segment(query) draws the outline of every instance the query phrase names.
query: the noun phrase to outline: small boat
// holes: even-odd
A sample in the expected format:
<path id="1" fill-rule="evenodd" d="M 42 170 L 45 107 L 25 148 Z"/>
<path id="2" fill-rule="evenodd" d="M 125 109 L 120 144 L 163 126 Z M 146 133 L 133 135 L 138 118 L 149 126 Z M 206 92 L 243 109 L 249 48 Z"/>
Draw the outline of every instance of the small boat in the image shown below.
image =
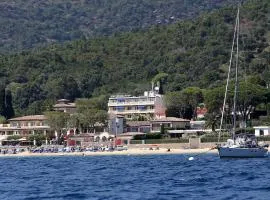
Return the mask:
<path id="1" fill-rule="evenodd" d="M 232 64 L 233 55 L 234 51 L 236 52 L 235 59 L 235 83 L 234 88 L 233 109 L 232 113 L 233 115 L 233 127 L 231 131 L 232 137 L 231 139 L 228 139 L 226 144 L 222 146 L 223 145 L 218 145 L 217 147 L 219 154 L 220 158 L 257 158 L 264 157 L 268 156 L 268 145 L 259 145 L 254 135 L 246 134 L 244 133 L 240 135 L 236 135 L 236 124 L 237 104 L 238 84 L 238 70 L 239 38 L 239 5 L 238 7 L 236 21 L 232 46 L 231 52 L 230 63 L 228 73 L 224 98 L 221 118 L 219 136 L 219 142 L 220 140 L 221 132 L 223 124 L 223 121 L 226 104 L 228 90 L 228 86 L 230 81 L 230 76 Z M 234 50 L 234 46 L 236 46 L 236 50 Z"/>

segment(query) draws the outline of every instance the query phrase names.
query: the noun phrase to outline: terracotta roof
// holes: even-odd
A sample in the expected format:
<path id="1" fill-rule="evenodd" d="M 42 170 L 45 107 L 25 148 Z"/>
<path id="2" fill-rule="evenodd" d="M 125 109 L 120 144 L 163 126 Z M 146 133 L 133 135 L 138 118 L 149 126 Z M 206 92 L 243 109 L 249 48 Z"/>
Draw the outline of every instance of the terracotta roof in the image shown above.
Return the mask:
<path id="1" fill-rule="evenodd" d="M 133 126 L 131 127 L 138 126 L 150 126 L 151 125 L 149 121 L 128 121 L 125 123 L 129 126 Z"/>
<path id="2" fill-rule="evenodd" d="M 25 116 L 14 118 L 9 119 L 8 121 L 28 121 L 41 120 L 45 120 L 47 119 L 45 115 L 28 115 L 30 116 Z"/>
<path id="3" fill-rule="evenodd" d="M 190 120 L 185 119 L 181 118 L 171 117 L 165 117 L 161 118 L 152 120 L 152 122 L 189 122 Z"/>

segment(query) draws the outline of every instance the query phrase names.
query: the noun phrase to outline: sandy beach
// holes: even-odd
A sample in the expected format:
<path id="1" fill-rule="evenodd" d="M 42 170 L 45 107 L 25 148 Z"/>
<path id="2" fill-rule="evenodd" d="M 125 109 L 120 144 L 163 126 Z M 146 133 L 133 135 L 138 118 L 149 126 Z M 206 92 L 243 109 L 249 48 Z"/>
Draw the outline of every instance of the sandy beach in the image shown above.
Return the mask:
<path id="1" fill-rule="evenodd" d="M 18 157 L 23 156 L 21 157 L 44 156 L 100 156 L 121 155 L 149 155 L 168 154 L 166 155 L 175 154 L 196 154 L 213 153 L 217 153 L 217 150 L 210 150 L 209 148 L 205 149 L 170 149 L 170 151 L 167 150 L 169 149 L 161 148 L 157 150 L 151 150 L 144 148 L 141 149 L 137 148 L 132 148 L 134 149 L 130 149 L 121 151 L 108 151 L 88 152 L 90 151 L 84 152 L 79 152 L 59 153 L 37 153 L 25 152 L 14 154 L 0 154 L 0 157 Z"/>

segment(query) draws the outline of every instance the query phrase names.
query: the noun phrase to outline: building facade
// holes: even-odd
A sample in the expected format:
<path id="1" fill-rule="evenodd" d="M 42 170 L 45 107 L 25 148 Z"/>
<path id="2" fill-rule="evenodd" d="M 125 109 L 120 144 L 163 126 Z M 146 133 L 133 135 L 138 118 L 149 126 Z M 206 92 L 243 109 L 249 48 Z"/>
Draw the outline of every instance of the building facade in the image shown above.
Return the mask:
<path id="1" fill-rule="evenodd" d="M 176 129 L 174 130 L 181 129 L 190 129 L 190 120 L 180 118 L 170 117 L 164 117 L 166 118 L 155 119 L 151 121 L 151 132 L 160 132 L 162 126 L 166 129 Z"/>
<path id="2" fill-rule="evenodd" d="M 55 105 L 53 107 L 55 111 L 59 111 L 72 114 L 76 112 L 76 105 L 75 103 L 71 103 L 69 100 L 65 99 L 59 99 Z"/>
<path id="3" fill-rule="evenodd" d="M 50 128 L 46 120 L 47 120 L 45 116 L 43 115 L 28 115 L 30 116 L 26 116 L 14 118 L 9 119 L 9 124 L 2 124 L 0 127 L 0 133 L 3 137 L 4 134 L 5 136 L 12 135 L 16 135 L 27 136 L 31 134 L 41 133 L 46 135 L 50 130 Z"/>
<path id="4" fill-rule="evenodd" d="M 126 132 L 130 132 L 135 133 L 135 132 L 140 133 L 150 133 L 151 131 L 151 125 L 150 121 L 127 121 L 126 126 Z"/>
<path id="5" fill-rule="evenodd" d="M 126 124 L 126 121 L 123 116 L 119 115 L 110 114 L 110 115 L 108 123 L 108 132 L 111 134 L 115 135 L 122 134 L 124 132 Z"/>
<path id="6" fill-rule="evenodd" d="M 140 119 L 145 120 L 149 120 L 158 117 L 164 117 L 165 115 L 165 106 L 164 108 L 162 101 L 163 103 L 162 95 L 160 95 L 153 91 L 146 91 L 143 96 L 120 95 L 118 95 L 109 97 L 108 106 L 108 113 L 111 114 L 122 115 L 125 119 L 132 120 L 138 120 Z"/>
<path id="7" fill-rule="evenodd" d="M 256 126 L 252 128 L 256 129 L 255 130 L 255 135 L 256 137 L 265 136 L 269 136 L 270 134 L 270 126 Z"/>

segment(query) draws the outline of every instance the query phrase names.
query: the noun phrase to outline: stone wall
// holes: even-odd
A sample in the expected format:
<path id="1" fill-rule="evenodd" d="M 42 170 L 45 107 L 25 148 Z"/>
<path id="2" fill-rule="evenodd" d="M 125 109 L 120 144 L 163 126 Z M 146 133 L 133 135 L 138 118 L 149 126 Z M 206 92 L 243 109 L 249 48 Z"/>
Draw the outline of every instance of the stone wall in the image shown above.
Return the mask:
<path id="1" fill-rule="evenodd" d="M 145 148 L 154 147 L 158 146 L 159 148 L 182 149 L 194 149 L 201 148 L 199 149 L 210 148 L 214 147 L 218 144 L 216 142 L 202 143 L 200 141 L 196 140 L 190 140 L 190 142 L 188 143 L 173 143 L 155 144 L 129 144 L 128 147 L 131 148 Z M 263 143 L 270 145 L 270 141 L 266 141 Z M 191 138 L 194 139 L 200 139 L 198 138 Z M 221 143 L 222 146 L 225 143 Z"/>

